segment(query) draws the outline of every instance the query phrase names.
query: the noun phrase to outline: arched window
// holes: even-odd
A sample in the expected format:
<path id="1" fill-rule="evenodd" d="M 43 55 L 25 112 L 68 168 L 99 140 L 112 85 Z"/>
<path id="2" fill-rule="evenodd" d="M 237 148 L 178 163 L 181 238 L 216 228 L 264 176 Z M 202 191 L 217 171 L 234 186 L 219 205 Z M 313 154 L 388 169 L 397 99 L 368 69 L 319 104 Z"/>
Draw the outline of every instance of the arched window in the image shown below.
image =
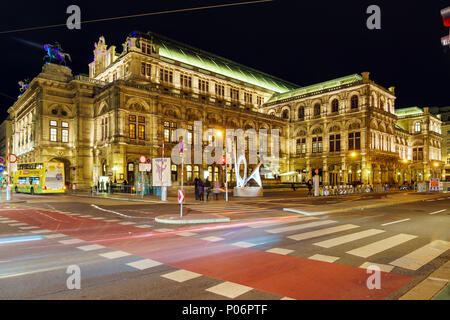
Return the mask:
<path id="1" fill-rule="evenodd" d="M 338 112 L 339 110 L 339 103 L 337 99 L 334 99 L 331 104 L 331 112 L 334 113 Z"/>
<path id="2" fill-rule="evenodd" d="M 380 102 L 380 109 L 382 109 L 383 111 L 384 107 L 384 103 L 381 99 Z"/>
<path id="3" fill-rule="evenodd" d="M 320 104 L 318 103 L 314 105 L 314 116 L 320 116 L 321 108 L 320 109 Z"/>
<path id="4" fill-rule="evenodd" d="M 375 101 L 374 96 L 371 96 L 371 104 L 370 102 L 371 107 L 375 107 Z"/>
<path id="5" fill-rule="evenodd" d="M 282 114 L 282 118 L 285 119 L 289 119 L 289 110 L 285 109 Z"/>
<path id="6" fill-rule="evenodd" d="M 305 115 L 305 111 L 304 107 L 299 107 L 298 112 L 298 119 L 299 119 L 303 120 Z"/>
<path id="7" fill-rule="evenodd" d="M 359 105 L 358 96 L 354 95 L 351 98 L 351 109 L 355 109 L 359 107 Z"/>

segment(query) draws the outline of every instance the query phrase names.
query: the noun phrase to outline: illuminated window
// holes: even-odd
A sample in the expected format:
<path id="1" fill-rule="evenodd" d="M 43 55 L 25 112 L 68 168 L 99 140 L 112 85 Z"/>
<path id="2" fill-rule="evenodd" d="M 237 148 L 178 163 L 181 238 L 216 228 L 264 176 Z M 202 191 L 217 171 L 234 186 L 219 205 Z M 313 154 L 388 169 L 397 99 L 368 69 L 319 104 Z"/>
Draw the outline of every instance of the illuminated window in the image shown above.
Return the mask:
<path id="1" fill-rule="evenodd" d="M 68 122 L 64 122 L 64 120 L 61 124 L 62 127 L 64 128 L 68 128 L 69 127 Z"/>
<path id="2" fill-rule="evenodd" d="M 187 136 L 187 140 L 188 140 L 187 142 L 190 146 L 192 143 L 193 131 L 193 127 L 192 125 L 188 125 L 187 128 L 188 131 Z"/>
<path id="3" fill-rule="evenodd" d="M 209 82 L 204 80 L 199 79 L 198 82 L 198 87 L 200 91 L 204 93 L 208 93 L 209 91 Z"/>
<path id="4" fill-rule="evenodd" d="M 421 132 L 421 122 L 417 122 L 414 124 L 414 128 L 415 132 Z"/>
<path id="5" fill-rule="evenodd" d="M 423 160 L 423 148 L 413 148 L 413 160 L 415 161 L 419 161 Z"/>
<path id="6" fill-rule="evenodd" d="M 244 102 L 247 104 L 252 104 L 252 94 L 244 92 Z"/>
<path id="7" fill-rule="evenodd" d="M 351 109 L 357 109 L 359 106 L 359 101 L 358 96 L 354 95 L 351 98 Z"/>
<path id="8" fill-rule="evenodd" d="M 143 125 L 139 124 L 138 131 L 138 136 L 140 140 L 145 140 L 145 125 Z"/>
<path id="9" fill-rule="evenodd" d="M 200 177 L 200 173 L 199 166 L 194 166 L 194 173 L 193 178 L 196 179 L 194 178 L 198 178 Z"/>
<path id="10" fill-rule="evenodd" d="M 57 129 L 55 128 L 50 128 L 50 141 L 56 142 L 57 140 Z"/>
<path id="11" fill-rule="evenodd" d="M 50 126 L 57 126 L 57 121 L 53 120 L 50 121 Z"/>
<path id="12" fill-rule="evenodd" d="M 62 129 L 62 142 L 67 143 L 69 139 L 69 131 L 66 129 Z"/>
<path id="13" fill-rule="evenodd" d="M 191 181 L 192 179 L 192 167 L 191 165 L 187 165 L 186 168 L 186 179 L 187 181 Z"/>
<path id="14" fill-rule="evenodd" d="M 331 108 L 331 112 L 334 113 L 338 112 L 339 110 L 339 103 L 337 99 L 335 99 L 332 101 Z"/>
<path id="15" fill-rule="evenodd" d="M 361 136 L 360 132 L 350 132 L 348 138 L 348 150 L 359 150 L 361 147 L 360 140 L 360 136 Z"/>
<path id="16" fill-rule="evenodd" d="M 299 154 L 306 154 L 306 138 L 300 138 L 302 139 L 297 139 L 296 149 L 296 153 Z"/>
<path id="17" fill-rule="evenodd" d="M 322 153 L 323 149 L 323 143 L 322 145 L 323 140 L 322 137 L 313 137 L 312 140 L 312 153 Z"/>
<path id="18" fill-rule="evenodd" d="M 136 123 L 137 117 L 134 115 L 130 115 L 129 118 L 129 138 L 132 139 L 136 139 Z"/>

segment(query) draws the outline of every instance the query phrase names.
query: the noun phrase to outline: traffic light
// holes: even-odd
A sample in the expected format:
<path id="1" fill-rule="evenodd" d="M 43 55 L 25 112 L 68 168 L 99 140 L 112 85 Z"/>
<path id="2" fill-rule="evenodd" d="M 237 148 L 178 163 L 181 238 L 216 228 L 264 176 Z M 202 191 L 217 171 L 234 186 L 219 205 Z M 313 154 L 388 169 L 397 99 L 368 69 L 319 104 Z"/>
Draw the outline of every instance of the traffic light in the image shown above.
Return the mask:
<path id="1" fill-rule="evenodd" d="M 222 165 L 226 165 L 226 157 L 224 156 L 223 155 L 220 159 L 220 164 Z"/>

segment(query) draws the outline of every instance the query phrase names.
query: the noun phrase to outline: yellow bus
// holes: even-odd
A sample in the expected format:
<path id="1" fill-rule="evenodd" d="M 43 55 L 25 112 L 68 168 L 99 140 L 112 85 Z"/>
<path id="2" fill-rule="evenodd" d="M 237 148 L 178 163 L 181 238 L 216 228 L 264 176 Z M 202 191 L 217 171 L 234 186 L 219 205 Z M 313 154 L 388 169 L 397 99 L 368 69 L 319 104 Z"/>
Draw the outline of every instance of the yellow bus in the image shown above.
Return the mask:
<path id="1" fill-rule="evenodd" d="M 17 171 L 14 177 L 14 184 L 16 192 L 35 194 L 60 193 L 64 193 L 66 189 L 64 171 L 64 164 L 56 162 L 42 162 L 38 163 L 21 163 L 17 165 Z"/>

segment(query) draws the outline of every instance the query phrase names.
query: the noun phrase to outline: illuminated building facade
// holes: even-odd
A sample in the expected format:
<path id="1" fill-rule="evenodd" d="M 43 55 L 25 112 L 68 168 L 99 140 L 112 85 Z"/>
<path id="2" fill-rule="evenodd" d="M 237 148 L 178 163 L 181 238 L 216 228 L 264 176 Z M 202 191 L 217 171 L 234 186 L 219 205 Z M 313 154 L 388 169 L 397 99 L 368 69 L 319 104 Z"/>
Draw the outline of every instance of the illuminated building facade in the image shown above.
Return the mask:
<path id="1" fill-rule="evenodd" d="M 8 111 L 12 121 L 13 150 L 19 157 L 19 162 L 28 162 L 58 160 L 65 163 L 67 181 L 86 188 L 93 179 L 93 172 L 99 176 L 110 176 L 112 181 L 134 183 L 140 179 L 137 163 L 140 155 L 156 158 L 162 157 L 162 145 L 164 140 L 164 156 L 169 158 L 172 148 L 179 142 L 174 139 L 175 128 L 188 129 L 187 143 L 194 143 L 193 121 L 203 121 L 203 133 L 210 129 L 263 129 L 280 131 L 280 160 L 267 166 L 273 173 L 265 175 L 266 179 L 281 177 L 281 181 L 302 181 L 310 178 L 314 169 L 318 169 L 324 184 L 336 184 L 359 181 L 366 183 L 402 182 L 406 180 L 426 180 L 442 173 L 432 163 L 441 163 L 441 153 L 436 151 L 440 144 L 440 120 L 428 114 L 416 115 L 423 123 L 421 135 L 411 131 L 410 122 L 416 118 L 396 114 L 394 88 L 387 90 L 369 79 L 369 74 L 353 75 L 307 87 L 300 87 L 272 76 L 153 33 L 134 32 L 128 35 L 119 54 L 114 46 L 108 46 L 102 36 L 95 45 L 93 62 L 89 64 L 89 75 L 73 76 L 69 68 L 53 64 L 45 64 L 41 73 L 31 81 L 28 88 Z M 209 172 L 210 180 L 224 182 L 223 166 L 187 164 L 184 169 L 186 182 Z M 172 165 L 172 180 L 175 186 L 180 183 L 181 166 Z M 420 137 L 424 141 L 421 160 L 413 153 Z M 203 146 L 210 144 L 209 137 L 204 136 Z M 235 177 L 229 172 L 229 180 Z"/>

